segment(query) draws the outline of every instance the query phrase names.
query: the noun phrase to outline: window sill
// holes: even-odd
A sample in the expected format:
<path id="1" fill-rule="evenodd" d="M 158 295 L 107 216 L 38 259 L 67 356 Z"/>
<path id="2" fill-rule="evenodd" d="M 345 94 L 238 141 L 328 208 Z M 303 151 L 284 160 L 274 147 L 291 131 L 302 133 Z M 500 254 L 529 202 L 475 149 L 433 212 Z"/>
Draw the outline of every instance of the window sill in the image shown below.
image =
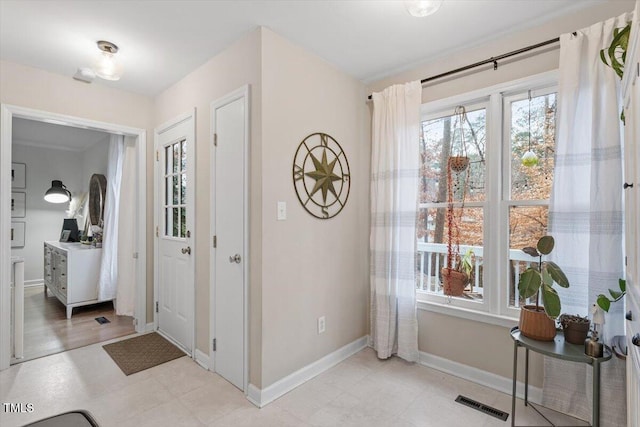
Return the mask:
<path id="1" fill-rule="evenodd" d="M 478 322 L 504 327 L 510 328 L 518 325 L 518 319 L 506 316 L 502 316 L 455 306 L 418 299 L 417 304 L 417 309 L 457 317 Z"/>

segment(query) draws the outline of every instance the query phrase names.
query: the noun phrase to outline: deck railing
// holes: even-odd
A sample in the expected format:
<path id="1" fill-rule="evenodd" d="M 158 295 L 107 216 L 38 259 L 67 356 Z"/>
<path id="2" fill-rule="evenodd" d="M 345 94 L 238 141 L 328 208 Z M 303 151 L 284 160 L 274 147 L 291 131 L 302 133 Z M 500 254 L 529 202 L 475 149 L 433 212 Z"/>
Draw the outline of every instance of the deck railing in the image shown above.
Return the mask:
<path id="1" fill-rule="evenodd" d="M 418 255 L 417 270 L 417 279 L 416 283 L 417 289 L 434 294 L 442 294 L 441 268 L 445 267 L 447 263 L 447 245 L 442 243 L 435 243 L 417 242 Z M 536 260 L 519 249 L 509 249 L 509 256 L 511 267 L 511 273 L 509 289 L 510 306 L 520 307 L 520 298 L 517 286 L 519 275 Z M 462 256 L 469 250 L 473 251 L 474 257 L 474 266 L 473 282 L 466 293 L 481 298 L 483 294 L 484 288 L 482 273 L 483 267 L 483 246 L 460 245 L 459 252 Z"/>

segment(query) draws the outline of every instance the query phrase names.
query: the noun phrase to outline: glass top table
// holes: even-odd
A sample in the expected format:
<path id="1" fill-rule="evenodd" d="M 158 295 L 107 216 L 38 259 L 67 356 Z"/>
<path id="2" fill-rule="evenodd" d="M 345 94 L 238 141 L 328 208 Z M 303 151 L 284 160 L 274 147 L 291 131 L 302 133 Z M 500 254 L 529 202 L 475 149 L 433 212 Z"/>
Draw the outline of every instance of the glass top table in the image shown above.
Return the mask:
<path id="1" fill-rule="evenodd" d="M 599 405 L 600 383 L 600 364 L 612 358 L 612 351 L 605 345 L 603 352 L 603 357 L 597 358 L 589 356 L 585 354 L 583 345 L 570 344 L 565 342 L 563 332 L 559 330 L 553 341 L 541 341 L 529 338 L 522 335 L 517 326 L 510 330 L 511 337 L 514 341 L 514 349 L 512 403 L 512 419 L 511 426 L 515 427 L 515 414 L 517 371 L 517 364 L 518 348 L 523 346 L 526 350 L 525 357 L 525 391 L 524 402 L 525 406 L 529 406 L 528 397 L 529 350 L 546 356 L 568 361 L 592 365 L 593 371 L 593 391 L 592 426 L 599 427 Z M 533 405 L 533 409 L 540 413 Z M 544 415 L 540 414 L 544 418 L 549 421 Z"/>

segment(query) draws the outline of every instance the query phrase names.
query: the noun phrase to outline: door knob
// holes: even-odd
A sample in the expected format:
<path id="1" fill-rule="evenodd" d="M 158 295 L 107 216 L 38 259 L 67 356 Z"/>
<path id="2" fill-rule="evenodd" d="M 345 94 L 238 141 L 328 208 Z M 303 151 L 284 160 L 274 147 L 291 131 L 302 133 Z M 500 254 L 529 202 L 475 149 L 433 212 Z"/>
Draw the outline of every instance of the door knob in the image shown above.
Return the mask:
<path id="1" fill-rule="evenodd" d="M 633 315 L 631 310 L 629 310 L 626 314 L 625 316 L 626 320 L 632 321 L 633 319 Z"/>
<path id="2" fill-rule="evenodd" d="M 189 246 L 185 248 L 182 248 L 181 250 L 182 254 L 189 254 L 190 256 L 191 252 L 191 248 Z"/>
<path id="3" fill-rule="evenodd" d="M 632 338 L 632 343 L 636 346 L 640 346 L 640 333 L 636 333 Z"/>
<path id="4" fill-rule="evenodd" d="M 229 262 L 232 263 L 239 263 L 241 262 L 241 258 L 240 254 L 235 254 L 234 256 L 230 256 L 229 258 Z"/>
<path id="5" fill-rule="evenodd" d="M 625 182 L 623 186 L 624 189 L 631 188 L 633 188 L 634 184 L 632 183 L 630 184 Z"/>

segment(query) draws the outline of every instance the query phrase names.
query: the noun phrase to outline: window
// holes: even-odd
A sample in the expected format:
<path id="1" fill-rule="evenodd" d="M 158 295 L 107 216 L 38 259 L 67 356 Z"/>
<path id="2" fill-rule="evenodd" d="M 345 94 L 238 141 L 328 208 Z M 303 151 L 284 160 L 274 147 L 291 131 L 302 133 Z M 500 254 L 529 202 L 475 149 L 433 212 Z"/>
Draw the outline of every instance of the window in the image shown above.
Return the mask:
<path id="1" fill-rule="evenodd" d="M 442 304 L 502 316 L 517 317 L 521 301 L 517 291 L 518 275 L 535 260 L 522 252 L 522 247 L 535 244 L 538 238 L 546 233 L 549 198 L 553 179 L 556 99 L 553 72 L 532 78 L 423 105 L 420 147 L 421 163 L 420 196 L 416 230 L 417 242 L 416 283 L 419 301 Z M 461 297 L 444 296 L 441 271 L 447 262 L 447 244 L 449 233 L 459 245 L 459 254 L 472 260 L 470 280 Z M 463 172 L 447 171 L 448 157 L 458 153 L 464 145 L 470 166 Z M 459 230 L 448 230 L 446 216 L 450 201 Z M 465 107 L 466 115 L 455 114 L 457 106 Z M 529 163 L 523 164 L 524 153 Z"/>
<path id="2" fill-rule="evenodd" d="M 164 177 L 165 182 L 164 189 L 164 235 L 167 237 L 186 238 L 186 194 L 187 190 L 186 169 L 186 140 L 179 140 L 164 147 L 164 160 L 165 164 Z"/>

